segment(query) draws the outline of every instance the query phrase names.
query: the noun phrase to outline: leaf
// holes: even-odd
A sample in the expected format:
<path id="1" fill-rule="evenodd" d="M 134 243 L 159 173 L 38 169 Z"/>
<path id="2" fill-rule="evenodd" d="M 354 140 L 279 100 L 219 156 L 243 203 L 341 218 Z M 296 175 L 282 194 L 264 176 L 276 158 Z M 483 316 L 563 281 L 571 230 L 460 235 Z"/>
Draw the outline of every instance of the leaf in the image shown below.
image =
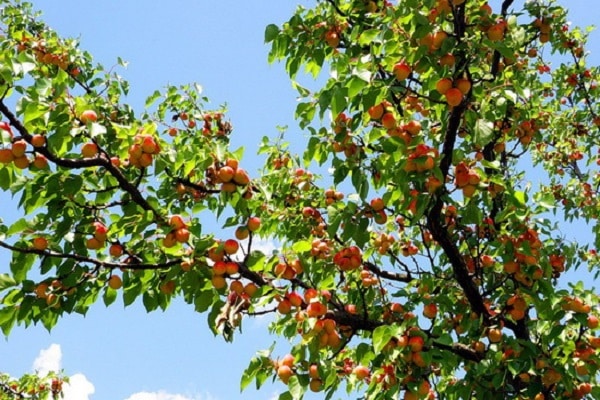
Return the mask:
<path id="1" fill-rule="evenodd" d="M 278 26 L 274 24 L 269 24 L 265 29 L 265 33 L 264 37 L 265 43 L 268 43 L 274 40 L 278 35 L 280 31 Z"/>
<path id="2" fill-rule="evenodd" d="M 200 294 L 194 299 L 195 310 L 200 313 L 204 312 L 209 309 L 214 299 L 214 295 L 212 290 L 205 290 L 200 292 Z"/>
<path id="3" fill-rule="evenodd" d="M 377 36 L 381 33 L 381 29 L 370 29 L 363 32 L 362 32 L 359 38 L 359 44 L 364 45 L 366 45 L 372 43 Z"/>
<path id="4" fill-rule="evenodd" d="M 0 274 L 0 291 L 10 287 L 16 286 L 17 283 L 13 277 L 8 274 Z"/>
<path id="5" fill-rule="evenodd" d="M 4 335 L 8 336 L 16 320 L 16 308 L 12 307 L 5 307 L 0 310 L 0 327 Z"/>
<path id="6" fill-rule="evenodd" d="M 149 312 L 155 310 L 158 306 L 158 302 L 156 297 L 153 292 L 144 291 L 142 298 L 143 304 L 147 312 Z"/>
<path id="7" fill-rule="evenodd" d="M 345 88 L 341 88 L 337 87 L 333 94 L 333 97 L 329 106 L 333 115 L 336 116 L 342 112 L 346 108 L 347 104 L 347 91 Z"/>
<path id="8" fill-rule="evenodd" d="M 393 335 L 393 331 L 390 326 L 384 325 L 376 328 L 373 332 L 373 346 L 375 353 L 379 353 L 389 342 Z"/>
<path id="9" fill-rule="evenodd" d="M 107 287 L 104 293 L 103 298 L 103 299 L 105 306 L 109 306 L 110 305 L 116 300 L 117 296 L 117 291 L 109 287 Z"/>
<path id="10" fill-rule="evenodd" d="M 513 198 L 521 208 L 526 206 L 527 198 L 526 193 L 522 191 L 515 191 L 513 194 Z"/>
<path id="11" fill-rule="evenodd" d="M 354 77 L 351 77 L 347 85 L 348 89 L 348 95 L 351 99 L 352 98 L 359 94 L 363 88 L 368 84 L 364 80 L 356 76 L 352 76 Z"/>
<path id="12" fill-rule="evenodd" d="M 474 139 L 475 143 L 482 147 L 489 143 L 493 138 L 493 123 L 479 118 L 476 122 L 474 129 Z"/>
<path id="13" fill-rule="evenodd" d="M 311 243 L 308 241 L 296 241 L 292 246 L 292 250 L 296 253 L 303 253 L 310 250 L 312 247 Z"/>
<path id="14" fill-rule="evenodd" d="M 10 268 L 14 278 L 17 283 L 22 282 L 27 277 L 27 273 L 30 269 L 34 261 L 38 257 L 34 254 L 23 253 L 13 254 L 13 258 L 10 263 Z"/>
<path id="15" fill-rule="evenodd" d="M 305 391 L 306 386 L 308 385 L 308 381 L 304 382 L 301 382 L 305 376 L 297 375 L 293 375 L 290 379 L 288 383 L 288 387 L 291 394 L 295 400 L 302 398 Z"/>
<path id="16" fill-rule="evenodd" d="M 256 357 L 253 357 L 250 362 L 248 366 L 243 372 L 240 385 L 240 389 L 243 391 L 254 379 L 259 370 L 261 363 L 260 359 Z"/>
<path id="17" fill-rule="evenodd" d="M 27 220 L 25 218 L 21 218 L 11 225 L 6 233 L 7 236 L 10 236 L 16 233 L 20 233 L 24 231 L 29 228 L 29 224 Z"/>

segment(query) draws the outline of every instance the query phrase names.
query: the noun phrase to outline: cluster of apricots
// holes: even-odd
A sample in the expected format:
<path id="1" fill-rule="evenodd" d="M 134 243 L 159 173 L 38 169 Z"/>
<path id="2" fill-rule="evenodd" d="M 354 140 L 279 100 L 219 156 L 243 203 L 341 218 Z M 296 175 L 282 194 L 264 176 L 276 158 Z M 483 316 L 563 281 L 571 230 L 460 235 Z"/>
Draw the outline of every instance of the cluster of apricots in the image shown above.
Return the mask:
<path id="1" fill-rule="evenodd" d="M 363 268 L 360 272 L 360 277 L 362 286 L 367 287 L 376 286 L 379 282 L 379 280 L 377 276 L 372 273 L 372 272 L 365 268 Z"/>
<path id="2" fill-rule="evenodd" d="M 545 275 L 542 269 L 539 265 L 540 249 L 542 244 L 538 237 L 538 233 L 532 228 L 528 228 L 516 238 L 503 238 L 503 240 L 512 242 L 514 250 L 514 260 L 510 260 L 504 263 L 503 268 L 505 272 L 511 275 L 518 282 L 528 287 L 532 285 L 534 281 L 541 279 Z"/>
<path id="3" fill-rule="evenodd" d="M 332 148 L 334 152 L 338 153 L 343 152 L 345 156 L 349 158 L 357 154 L 359 150 L 359 146 L 353 142 L 352 138 L 349 132 L 349 127 L 351 123 L 352 119 L 347 117 L 345 113 L 340 113 L 335 119 L 333 125 L 333 129 L 336 135 L 340 135 L 344 134 L 340 140 L 334 140 L 332 143 Z"/>
<path id="4" fill-rule="evenodd" d="M 47 306 L 56 308 L 60 306 L 61 299 L 63 295 L 72 295 L 76 291 L 76 287 L 67 287 L 60 279 L 56 279 L 39 282 L 33 289 L 33 294 L 37 297 L 35 298 L 41 299 L 45 302 Z"/>
<path id="5" fill-rule="evenodd" d="M 472 197 L 476 190 L 478 185 L 481 180 L 479 173 L 474 169 L 469 167 L 463 160 L 455 167 L 455 183 L 458 189 L 462 189 L 463 195 L 466 199 Z"/>
<path id="6" fill-rule="evenodd" d="M 237 275 L 239 271 L 239 266 L 236 262 L 230 261 L 218 261 L 213 264 L 212 269 L 212 276 L 211 281 L 215 289 L 219 290 L 225 288 L 227 285 L 226 277 Z"/>
<path id="7" fill-rule="evenodd" d="M 234 159 L 230 158 L 223 163 L 216 163 L 212 165 L 207 169 L 206 173 L 209 184 L 213 184 L 220 185 L 221 192 L 232 193 L 236 191 L 238 187 L 246 187 L 250 182 L 250 178 L 246 170 L 239 168 L 239 161 Z"/>
<path id="8" fill-rule="evenodd" d="M 439 157 L 439 153 L 437 149 L 429 146 L 423 143 L 417 145 L 414 149 L 409 155 L 404 166 L 404 170 L 408 172 L 421 172 L 428 171 L 432 170 L 435 166 L 435 160 Z"/>
<path id="9" fill-rule="evenodd" d="M 17 46 L 17 51 L 20 53 L 31 49 L 37 61 L 43 64 L 52 65 L 56 66 L 61 69 L 66 71 L 73 76 L 78 76 L 80 72 L 79 68 L 72 65 L 68 54 L 60 49 L 49 49 L 44 40 L 34 40 L 29 37 L 23 37 Z"/>
<path id="10" fill-rule="evenodd" d="M 358 269 L 362 264 L 362 257 L 361 250 L 356 246 L 351 246 L 342 249 L 336 253 L 333 257 L 333 261 L 335 265 L 339 267 L 343 271 L 349 271 Z"/>
<path id="11" fill-rule="evenodd" d="M 217 240 L 212 247 L 208 249 L 207 258 L 212 265 L 211 271 L 212 275 L 211 281 L 214 288 L 218 290 L 225 288 L 227 284 L 226 278 L 230 278 L 235 280 L 239 280 L 238 271 L 239 273 L 239 264 L 232 260 L 232 256 L 238 253 L 240 246 L 239 242 L 234 239 L 228 239 L 222 242 Z M 233 280 L 230 284 L 231 291 L 239 294 L 244 293 L 250 297 L 256 292 L 257 288 L 254 283 L 249 283 L 245 286 L 241 282 L 233 284 Z"/>
<path id="12" fill-rule="evenodd" d="M 13 137 L 12 129 L 8 123 L 1 121 L 0 124 L 0 130 L 11 139 L 11 143 L 10 148 L 0 148 L 0 164 L 8 164 L 13 163 L 16 168 L 25 169 L 32 165 L 38 169 L 45 169 L 48 165 L 48 160 L 42 154 L 36 153 L 32 162 L 27 155 L 27 142 L 22 139 L 17 139 Z M 37 134 L 31 138 L 31 143 L 35 148 L 39 148 L 45 146 L 46 140 L 45 135 Z"/>
<path id="13" fill-rule="evenodd" d="M 261 224 L 261 219 L 255 216 L 254 217 L 250 217 L 247 221 L 245 225 L 242 225 L 237 228 L 236 227 L 235 236 L 237 240 L 243 240 L 249 237 L 250 233 L 256 232 L 260 228 Z"/>
<path id="14" fill-rule="evenodd" d="M 565 296 L 567 297 L 563 298 L 562 307 L 565 311 L 571 311 L 577 313 L 588 314 L 591 310 L 590 304 L 585 303 L 585 301 L 578 297 Z"/>
<path id="15" fill-rule="evenodd" d="M 383 127 L 389 130 L 396 128 L 398 124 L 392 105 L 389 101 L 385 100 L 380 103 L 372 106 L 367 110 L 367 111 L 371 120 L 373 121 L 380 122 Z"/>
<path id="16" fill-rule="evenodd" d="M 337 201 L 339 201 L 343 199 L 344 198 L 344 194 L 342 192 L 336 191 L 333 189 L 328 189 L 326 190 L 325 191 L 325 202 L 327 206 L 331 205 Z"/>
<path id="17" fill-rule="evenodd" d="M 298 168 L 294 171 L 293 178 L 293 184 L 302 191 L 306 191 L 310 189 L 313 183 L 314 176 L 313 176 L 312 172 L 304 170 L 303 168 Z"/>
<path id="18" fill-rule="evenodd" d="M 232 132 L 232 127 L 230 123 L 223 120 L 223 114 L 218 112 L 204 114 L 203 123 L 202 134 L 205 136 L 211 136 L 214 131 L 216 136 L 225 136 Z"/>
<path id="19" fill-rule="evenodd" d="M 202 135 L 206 137 L 217 136 L 225 136 L 232 132 L 232 127 L 230 123 L 223 120 L 223 114 L 219 112 L 214 112 L 212 113 L 207 113 L 202 116 L 203 126 L 201 130 Z M 190 116 L 185 112 L 181 112 L 174 117 L 175 120 L 180 120 L 186 129 L 194 129 L 197 125 L 196 119 Z M 173 137 L 177 136 L 179 132 L 179 128 L 172 126 L 167 129 L 167 134 Z"/>
<path id="20" fill-rule="evenodd" d="M 520 143 L 524 145 L 528 145 L 532 140 L 535 135 L 539 130 L 539 126 L 535 120 L 528 120 L 520 123 L 515 132 L 516 137 L 518 138 Z"/>
<path id="21" fill-rule="evenodd" d="M 148 167 L 152 164 L 154 156 L 160 153 L 160 146 L 154 137 L 149 134 L 139 134 L 135 136 L 134 142 L 130 147 L 128 151 L 130 165 L 140 168 L 144 168 Z"/>
<path id="22" fill-rule="evenodd" d="M 385 203 L 383 199 L 379 197 L 376 197 L 371 200 L 368 207 L 366 207 L 365 212 L 366 217 L 372 217 L 377 224 L 383 224 L 387 222 L 387 215 L 385 211 Z"/>
<path id="23" fill-rule="evenodd" d="M 539 31 L 539 40 L 541 43 L 545 43 L 549 41 L 550 40 L 551 30 L 551 25 L 548 20 L 547 18 L 537 18 L 533 23 L 533 24 Z"/>
<path id="24" fill-rule="evenodd" d="M 307 305 L 306 308 L 306 315 L 310 318 L 320 318 L 326 315 L 328 308 L 326 304 L 330 301 L 331 297 L 331 293 L 325 290 L 321 290 L 320 292 L 312 288 L 310 288 L 305 290 L 304 296 L 304 300 Z"/>
<path id="25" fill-rule="evenodd" d="M 340 334 L 337 328 L 337 323 L 332 319 L 327 318 L 323 318 L 316 321 L 314 326 L 309 333 L 310 336 L 315 337 L 319 344 L 319 347 L 330 347 L 334 349 L 339 348 L 342 342 Z"/>
<path id="26" fill-rule="evenodd" d="M 183 219 L 180 215 L 172 215 L 169 219 L 169 225 L 171 229 L 163 239 L 163 247 L 170 248 L 174 246 L 178 243 L 185 243 L 189 240 L 190 232 L 186 224 Z"/>
<path id="27" fill-rule="evenodd" d="M 507 311 L 513 320 L 517 321 L 522 320 L 525 316 L 528 306 L 526 299 L 522 296 L 518 294 L 515 294 L 509 298 L 506 303 L 507 307 Z"/>
<path id="28" fill-rule="evenodd" d="M 319 259 L 326 259 L 329 255 L 331 251 L 331 242 L 326 239 L 317 239 L 312 240 L 311 247 L 311 251 L 310 249 L 311 256 L 315 257 Z"/>
<path id="29" fill-rule="evenodd" d="M 459 105 L 462 101 L 465 95 L 467 95 L 471 89 L 471 83 L 469 79 L 465 78 L 461 78 L 454 80 L 447 78 L 441 78 L 436 84 L 436 91 L 445 97 L 446 101 L 450 106 L 454 107 Z"/>
<path id="30" fill-rule="evenodd" d="M 429 52 L 431 53 L 435 52 L 440 49 L 445 41 L 448 37 L 448 34 L 442 30 L 438 30 L 438 31 L 430 33 L 426 35 L 419 40 L 419 45 L 427 47 Z"/>
<path id="31" fill-rule="evenodd" d="M 383 232 L 379 234 L 376 234 L 373 239 L 373 245 L 377 250 L 379 254 L 383 255 L 387 254 L 387 253 L 391 246 L 395 243 L 396 239 L 393 235 Z"/>
<path id="32" fill-rule="evenodd" d="M 105 246 L 107 238 L 108 229 L 102 222 L 96 221 L 92 224 L 94 232 L 92 237 L 87 239 L 86 243 L 86 247 L 91 250 L 97 250 L 102 248 Z"/>
<path id="33" fill-rule="evenodd" d="M 3 393 L 15 399 L 20 399 L 39 398 L 40 393 L 43 397 L 46 390 L 47 392 L 48 387 L 47 383 L 37 383 L 33 380 L 28 379 L 25 383 L 22 379 L 21 382 L 11 381 L 2 384 L 2 389 Z M 62 394 L 62 385 L 63 381 L 57 378 L 53 378 L 50 382 L 49 388 L 53 398 L 59 398 Z"/>
<path id="34" fill-rule="evenodd" d="M 285 260 L 280 262 L 275 265 L 273 272 L 276 277 L 284 279 L 291 280 L 296 279 L 297 275 L 301 274 L 304 270 L 302 264 L 299 259 L 296 259 L 291 261 Z"/>
<path id="35" fill-rule="evenodd" d="M 295 307 L 298 311 L 304 307 L 304 301 L 301 295 L 296 292 L 292 291 L 285 294 L 284 296 L 277 299 L 278 301 L 277 311 L 282 314 L 290 314 L 292 310 L 292 307 Z"/>

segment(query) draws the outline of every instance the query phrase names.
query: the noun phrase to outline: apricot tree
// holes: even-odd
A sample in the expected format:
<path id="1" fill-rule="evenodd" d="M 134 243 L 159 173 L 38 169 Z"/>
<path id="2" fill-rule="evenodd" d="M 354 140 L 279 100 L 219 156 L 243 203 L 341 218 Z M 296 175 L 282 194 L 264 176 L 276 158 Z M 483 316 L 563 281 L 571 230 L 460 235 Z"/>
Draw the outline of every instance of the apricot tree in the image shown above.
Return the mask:
<path id="1" fill-rule="evenodd" d="M 138 114 L 120 99 L 128 90 L 127 81 L 100 66 L 72 40 L 59 37 L 35 17 L 26 2 L 4 0 L 1 14 L 3 34 L 0 44 L 0 133 L 0 188 L 16 197 L 23 218 L 0 225 L 0 247 L 12 254 L 10 270 L 0 275 L 0 327 L 7 336 L 14 324 L 54 326 L 64 313 L 86 313 L 93 303 L 112 304 L 119 295 L 127 306 L 140 298 L 147 310 L 166 309 L 174 296 L 180 296 L 200 313 L 207 313 L 209 328 L 229 341 L 248 317 L 272 313 L 271 333 L 291 341 L 288 355 L 259 351 L 240 380 L 242 388 L 253 382 L 259 386 L 272 376 L 289 387 L 281 399 L 301 398 L 307 390 L 323 391 L 328 399 L 343 388 L 370 398 L 439 399 L 497 398 L 550 399 L 598 398 L 598 295 L 589 283 L 575 282 L 574 270 L 594 280 L 598 274 L 599 147 L 598 68 L 586 65 L 586 31 L 567 25 L 565 10 L 550 0 L 529 1 L 518 5 L 506 0 L 493 7 L 483 0 L 317 1 L 312 8 L 299 8 L 286 24 L 267 26 L 264 39 L 272 46 L 268 61 L 282 61 L 301 97 L 295 114 L 301 129 L 311 134 L 304 153 L 295 156 L 282 136 L 262 139 L 259 152 L 267 158 L 263 169 L 255 174 L 245 171 L 241 151 L 228 147 L 232 126 L 223 110 L 206 110 L 206 100 L 196 86 L 168 87 L 149 96 L 146 110 Z M 23 398 L 60 396 L 60 379 L 51 383 L 28 376 L 19 381 L 0 375 L 0 392 Z M 205 215 L 221 216 L 232 234 L 203 232 L 201 221 Z M 299 74 L 318 76 L 323 68 L 330 73 L 321 88 L 312 91 L 298 83 Z M 257 237 L 275 241 L 279 251 L 268 255 L 255 247 Z M 573 222 L 584 236 L 566 233 Z"/>

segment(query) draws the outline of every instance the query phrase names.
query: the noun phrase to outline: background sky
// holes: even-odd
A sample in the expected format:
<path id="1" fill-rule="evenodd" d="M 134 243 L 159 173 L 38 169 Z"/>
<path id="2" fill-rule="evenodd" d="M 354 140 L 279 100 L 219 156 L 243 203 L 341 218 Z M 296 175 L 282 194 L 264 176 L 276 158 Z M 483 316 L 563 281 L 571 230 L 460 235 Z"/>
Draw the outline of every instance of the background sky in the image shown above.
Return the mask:
<path id="1" fill-rule="evenodd" d="M 118 56 L 130 63 L 127 69 L 119 71 L 132 85 L 128 101 L 140 112 L 146 95 L 167 84 L 200 83 L 215 107 L 226 101 L 234 128 L 233 149 L 243 144 L 247 150 L 243 164 L 252 170 L 260 166 L 260 159 L 254 157 L 261 136 L 277 134 L 276 125 L 289 125 L 288 138 L 301 148 L 305 137 L 293 120 L 296 93 L 292 88 L 282 65 L 267 65 L 268 48 L 263 42 L 264 27 L 270 23 L 281 23 L 290 17 L 297 4 L 311 5 L 312 1 L 255 0 L 251 1 L 225 0 L 208 2 L 204 0 L 139 0 L 111 1 L 33 0 L 36 9 L 43 11 L 43 19 L 63 36 L 80 37 L 82 46 L 107 68 L 115 64 Z M 17 376 L 33 370 L 63 369 L 73 380 L 67 400 L 197 400 L 270 399 L 285 389 L 278 382 L 257 391 L 250 387 L 240 395 L 239 380 L 252 355 L 258 350 L 269 347 L 275 339 L 267 335 L 268 318 L 246 320 L 243 335 L 237 335 L 233 344 L 226 344 L 221 337 L 214 338 L 206 323 L 206 315 L 195 313 L 192 308 L 177 300 L 167 311 L 147 314 L 139 303 L 125 309 L 119 303 L 107 309 L 99 303 L 85 317 L 74 315 L 64 317 L 50 334 L 41 326 L 14 329 L 9 338 L 0 342 L 0 370 Z M 575 25 L 589 25 L 595 22 L 590 0 L 562 0 L 571 10 L 571 19 Z M 594 32 L 591 39 L 591 64 L 600 65 L 600 33 Z M 8 268 L 8 254 L 0 251 L 0 273 Z M 9 195 L 1 192 L 0 205 L 10 203 Z M 490 1 L 495 11 L 501 1 Z"/>

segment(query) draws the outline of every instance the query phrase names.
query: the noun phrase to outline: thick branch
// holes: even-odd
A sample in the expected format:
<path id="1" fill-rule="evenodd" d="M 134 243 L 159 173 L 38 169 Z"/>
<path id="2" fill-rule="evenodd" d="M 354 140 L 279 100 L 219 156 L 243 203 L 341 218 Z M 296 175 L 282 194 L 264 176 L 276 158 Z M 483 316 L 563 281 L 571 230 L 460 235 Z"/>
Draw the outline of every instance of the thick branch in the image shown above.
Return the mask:
<path id="1" fill-rule="evenodd" d="M 499 70 L 501 54 L 498 50 L 495 50 L 493 54 L 492 62 L 491 67 L 491 73 L 494 77 L 498 74 Z M 501 7 L 501 14 L 503 18 L 506 18 L 508 11 L 508 9 L 512 4 L 514 0 L 504 0 Z"/>
<path id="2" fill-rule="evenodd" d="M 385 271 L 381 269 L 373 263 L 367 262 L 362 263 L 368 268 L 368 270 L 372 272 L 376 275 L 382 278 L 395 281 L 402 282 L 408 282 L 412 281 L 412 277 L 408 274 L 402 273 L 397 273 Z"/>
<path id="3" fill-rule="evenodd" d="M 355 331 L 359 330 L 368 331 L 372 331 L 376 328 L 385 324 L 383 323 L 385 322 L 368 319 L 364 319 L 362 315 L 352 314 L 344 310 L 335 310 L 332 314 L 332 319 L 336 321 L 336 323 L 343 326 L 344 325 L 352 327 Z"/>
<path id="4" fill-rule="evenodd" d="M 444 350 L 446 350 L 458 355 L 464 359 L 476 362 L 479 362 L 484 359 L 484 355 L 475 351 L 475 350 L 468 346 L 460 343 L 454 343 L 450 345 L 444 344 L 436 341 L 432 341 L 432 346 Z"/>
<path id="5" fill-rule="evenodd" d="M 433 237 L 443 249 L 451 264 L 456 280 L 463 290 L 470 304 L 472 309 L 476 314 L 481 315 L 487 320 L 489 318 L 489 314 L 484 304 L 483 299 L 476 286 L 469 274 L 465 261 L 458 248 L 452 240 L 448 232 L 442 224 L 442 208 L 443 204 L 441 199 L 437 198 L 436 202 L 429 212 L 427 218 L 427 227 L 431 232 Z"/>
<path id="6" fill-rule="evenodd" d="M 41 256 L 75 260 L 83 263 L 87 263 L 95 265 L 99 267 L 112 269 L 116 268 L 120 268 L 136 270 L 148 270 L 165 269 L 181 263 L 182 259 L 176 259 L 170 260 L 164 263 L 152 264 L 143 263 L 109 262 L 99 260 L 77 254 L 69 254 L 46 250 L 39 250 L 32 248 L 23 248 L 12 245 L 0 240 L 0 247 L 2 247 L 12 251 L 22 253 L 37 254 Z"/>

